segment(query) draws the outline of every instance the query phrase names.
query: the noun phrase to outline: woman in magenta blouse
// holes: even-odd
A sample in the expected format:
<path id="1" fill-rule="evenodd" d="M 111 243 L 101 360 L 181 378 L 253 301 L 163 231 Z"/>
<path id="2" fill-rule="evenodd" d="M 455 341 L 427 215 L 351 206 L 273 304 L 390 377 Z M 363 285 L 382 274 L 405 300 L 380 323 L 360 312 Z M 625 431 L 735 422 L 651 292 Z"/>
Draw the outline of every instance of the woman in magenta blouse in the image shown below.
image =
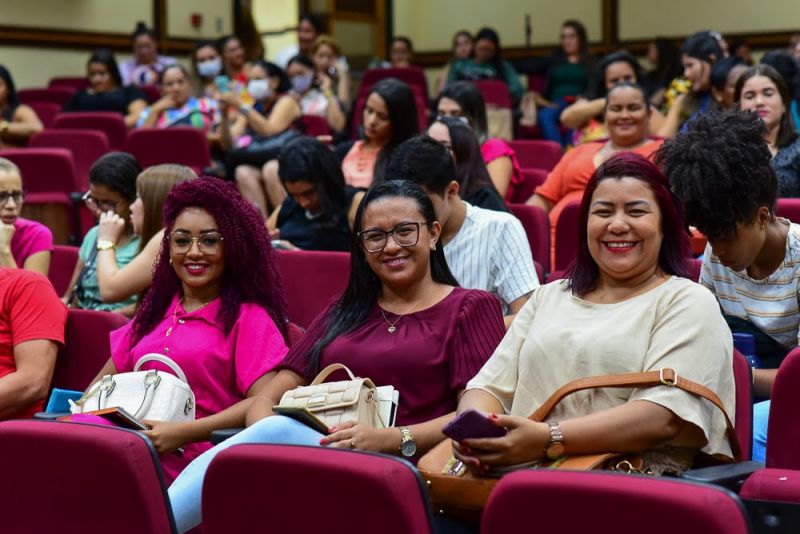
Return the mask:
<path id="1" fill-rule="evenodd" d="M 178 530 L 184 532 L 201 523 L 201 488 L 207 467 L 218 452 L 236 443 L 284 443 L 327 446 L 382 452 L 413 460 L 444 438 L 440 429 L 453 417 L 460 392 L 479 370 L 505 334 L 500 302 L 488 292 L 459 288 L 446 263 L 439 239 L 441 231 L 432 203 L 419 186 L 409 182 L 389 180 L 367 191 L 356 215 L 349 284 L 343 295 L 315 320 L 302 340 L 292 347 L 275 377 L 257 397 L 247 415 L 249 428 L 206 453 L 191 464 L 168 490 Z M 333 363 L 343 363 L 359 376 L 371 378 L 377 385 L 392 385 L 400 392 L 395 428 L 377 429 L 347 421 L 325 436 L 294 420 L 273 414 L 272 408 L 287 390 L 308 384 L 321 369 Z"/>
<path id="2" fill-rule="evenodd" d="M 95 380 L 107 374 L 132 371 L 137 361 L 146 354 L 157 353 L 169 357 L 182 368 L 195 395 L 197 420 L 187 423 L 151 422 L 153 429 L 146 432 L 161 457 L 167 481 L 171 482 L 189 462 L 211 446 L 207 440 L 213 430 L 243 425 L 252 397 L 259 393 L 275 374 L 272 369 L 284 359 L 287 349 L 284 339 L 286 328 L 286 310 L 273 253 L 261 214 L 237 193 L 234 186 L 214 178 L 201 178 L 176 185 L 167 198 L 164 210 L 165 235 L 154 271 L 153 282 L 132 322 L 111 334 L 112 356 Z M 157 362 L 147 362 L 141 369 L 170 370 Z"/>

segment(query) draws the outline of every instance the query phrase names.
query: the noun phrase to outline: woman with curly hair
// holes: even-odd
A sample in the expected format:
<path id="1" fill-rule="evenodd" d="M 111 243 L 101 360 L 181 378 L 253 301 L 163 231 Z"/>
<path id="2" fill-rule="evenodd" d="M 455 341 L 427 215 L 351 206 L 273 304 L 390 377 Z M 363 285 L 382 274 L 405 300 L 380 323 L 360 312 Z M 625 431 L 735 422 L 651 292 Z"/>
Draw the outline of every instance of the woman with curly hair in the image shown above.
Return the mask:
<path id="1" fill-rule="evenodd" d="M 732 111 L 700 116 L 691 123 L 686 133 L 664 144 L 657 156 L 671 182 L 673 190 L 684 199 L 687 223 L 695 226 L 708 237 L 708 244 L 704 256 L 700 282 L 713 292 L 732 331 L 753 334 L 763 369 L 753 369 L 755 395 L 768 398 L 776 372 L 783 358 L 799 341 L 800 310 L 797 305 L 800 292 L 800 226 L 775 215 L 778 183 L 765 137 L 766 127 L 756 114 Z M 763 459 L 766 436 L 766 415 L 764 407 L 756 407 L 754 460 Z"/>
<path id="2" fill-rule="evenodd" d="M 156 352 L 174 360 L 183 370 L 196 397 L 196 421 L 182 423 L 147 421 L 153 428 L 146 432 L 161 457 L 166 477 L 169 483 L 189 462 L 211 446 L 207 441 L 212 430 L 243 425 L 252 397 L 261 391 L 274 375 L 273 368 L 285 357 L 286 306 L 272 249 L 260 213 L 236 192 L 235 187 L 215 178 L 204 177 L 177 185 L 168 196 L 163 215 L 166 230 L 153 274 L 153 282 L 132 322 L 111 334 L 112 356 L 96 377 L 131 371 L 140 357 Z M 159 363 L 149 361 L 141 368 L 168 369 Z M 184 454 L 170 454 L 183 446 Z"/>

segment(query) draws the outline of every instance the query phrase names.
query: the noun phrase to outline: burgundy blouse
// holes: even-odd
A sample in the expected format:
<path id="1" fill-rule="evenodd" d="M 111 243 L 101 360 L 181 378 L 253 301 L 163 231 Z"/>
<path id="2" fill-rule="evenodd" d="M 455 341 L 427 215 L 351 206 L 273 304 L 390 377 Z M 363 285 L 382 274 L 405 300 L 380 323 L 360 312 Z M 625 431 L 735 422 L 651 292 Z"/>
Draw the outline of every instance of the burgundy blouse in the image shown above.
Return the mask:
<path id="1" fill-rule="evenodd" d="M 488 360 L 505 334 L 505 329 L 499 299 L 486 291 L 455 288 L 448 296 L 430 308 L 404 316 L 395 323 L 396 331 L 391 333 L 379 307 L 375 305 L 362 326 L 337 338 L 323 350 L 319 370 L 333 363 L 345 364 L 356 376 L 368 377 L 377 385 L 392 385 L 400 392 L 396 424 L 400 426 L 425 422 L 454 411 L 457 405 L 457 394 Z M 302 339 L 294 345 L 277 369 L 284 368 L 294 371 L 310 382 L 316 374 L 307 372 L 307 354 L 326 331 L 325 312 L 316 319 Z M 346 375 L 336 372 L 329 380 L 344 380 Z M 386 311 L 386 318 L 394 323 L 397 316 Z"/>

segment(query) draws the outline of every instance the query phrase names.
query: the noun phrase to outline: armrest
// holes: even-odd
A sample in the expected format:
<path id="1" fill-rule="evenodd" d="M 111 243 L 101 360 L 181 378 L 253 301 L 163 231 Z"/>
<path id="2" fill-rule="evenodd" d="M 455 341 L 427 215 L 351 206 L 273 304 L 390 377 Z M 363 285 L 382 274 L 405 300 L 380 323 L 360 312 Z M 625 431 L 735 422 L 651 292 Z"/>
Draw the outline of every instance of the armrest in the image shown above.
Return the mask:
<path id="1" fill-rule="evenodd" d="M 764 464 L 759 462 L 749 461 L 727 464 L 714 466 L 686 471 L 681 474 L 680 478 L 694 482 L 698 482 L 722 486 L 738 494 L 741 487 L 745 480 L 754 472 L 764 468 Z"/>
<path id="2" fill-rule="evenodd" d="M 233 428 L 223 429 L 212 431 L 210 438 L 211 443 L 215 445 L 219 444 L 235 435 L 244 430 L 244 426 L 240 428 Z"/>
<path id="3" fill-rule="evenodd" d="M 68 412 L 38 412 L 33 415 L 33 419 L 42 420 L 55 420 L 60 417 L 65 416 L 71 415 L 71 413 L 67 411 Z"/>

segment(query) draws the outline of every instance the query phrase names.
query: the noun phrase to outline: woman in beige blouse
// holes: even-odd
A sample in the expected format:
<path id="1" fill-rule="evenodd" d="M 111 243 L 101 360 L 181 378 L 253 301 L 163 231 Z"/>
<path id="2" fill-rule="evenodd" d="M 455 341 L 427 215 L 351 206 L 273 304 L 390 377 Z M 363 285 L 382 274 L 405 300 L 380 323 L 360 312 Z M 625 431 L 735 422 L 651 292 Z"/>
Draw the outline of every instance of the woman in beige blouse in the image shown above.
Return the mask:
<path id="1" fill-rule="evenodd" d="M 548 459 L 544 451 L 563 433 L 564 456 L 606 452 L 645 452 L 646 467 L 656 473 L 679 472 L 690 467 L 699 451 L 724 458 L 733 456 L 724 434 L 726 427 L 723 414 L 709 403 L 677 388 L 620 389 L 616 388 L 585 390 L 568 396 L 552 411 L 547 422 L 535 423 L 527 419 L 557 388 L 577 378 L 673 368 L 679 375 L 709 387 L 721 398 L 729 416 L 734 417 L 734 381 L 732 371 L 732 338 L 711 292 L 681 276 L 685 275 L 684 252 L 688 247 L 679 201 L 669 192 L 667 179 L 651 162 L 636 153 L 623 153 L 610 158 L 596 170 L 583 197 L 580 251 L 568 279 L 538 288 L 516 318 L 498 349 L 468 386 L 459 404 L 459 411 L 474 408 L 491 414 L 492 421 L 509 430 L 503 438 L 465 440 L 454 445 L 456 454 L 475 471 Z"/>

